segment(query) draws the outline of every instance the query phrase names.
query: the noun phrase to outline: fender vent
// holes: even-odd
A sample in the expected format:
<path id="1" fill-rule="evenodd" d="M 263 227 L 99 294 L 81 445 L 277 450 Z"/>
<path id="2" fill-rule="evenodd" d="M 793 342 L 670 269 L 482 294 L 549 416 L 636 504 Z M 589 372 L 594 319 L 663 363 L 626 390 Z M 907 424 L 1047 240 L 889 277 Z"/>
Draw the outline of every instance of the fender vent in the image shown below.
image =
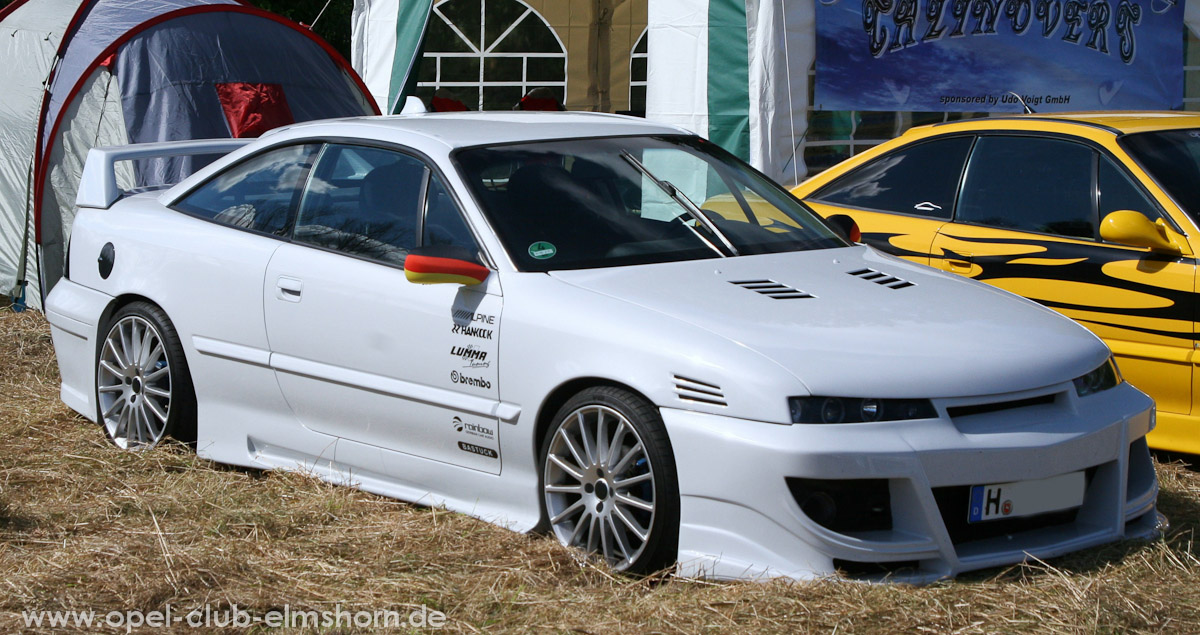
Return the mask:
<path id="1" fill-rule="evenodd" d="M 755 280 L 729 281 L 735 285 L 775 299 L 797 299 L 812 298 L 815 296 L 772 280 Z"/>
<path id="2" fill-rule="evenodd" d="M 673 375 L 675 390 L 680 401 L 713 405 L 725 407 L 727 403 L 719 386 L 677 375 Z"/>
<path id="3" fill-rule="evenodd" d="M 865 268 L 849 272 L 847 274 L 893 289 L 900 289 L 915 286 L 915 283 L 869 268 Z"/>

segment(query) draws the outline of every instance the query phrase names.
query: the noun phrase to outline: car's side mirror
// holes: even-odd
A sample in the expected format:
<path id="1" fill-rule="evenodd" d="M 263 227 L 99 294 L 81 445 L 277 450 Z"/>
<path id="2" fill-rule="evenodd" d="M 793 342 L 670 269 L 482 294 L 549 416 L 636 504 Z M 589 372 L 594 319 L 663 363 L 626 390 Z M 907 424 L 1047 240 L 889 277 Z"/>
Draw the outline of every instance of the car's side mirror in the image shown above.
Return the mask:
<path id="1" fill-rule="evenodd" d="M 416 248 L 406 256 L 404 266 L 406 279 L 410 282 L 418 284 L 458 284 L 470 286 L 482 283 L 492 271 L 476 261 L 467 249 L 439 245 Z"/>
<path id="2" fill-rule="evenodd" d="M 1146 248 L 1176 255 L 1181 254 L 1181 248 L 1170 235 L 1166 223 L 1161 219 L 1153 223 L 1143 214 L 1130 210 L 1117 210 L 1106 215 L 1101 222 L 1100 235 L 1104 240 L 1130 246 Z"/>
<path id="3" fill-rule="evenodd" d="M 851 216 L 844 214 L 836 214 L 828 217 L 825 221 L 843 237 L 851 242 L 856 243 L 861 242 L 861 232 L 856 222 Z"/>

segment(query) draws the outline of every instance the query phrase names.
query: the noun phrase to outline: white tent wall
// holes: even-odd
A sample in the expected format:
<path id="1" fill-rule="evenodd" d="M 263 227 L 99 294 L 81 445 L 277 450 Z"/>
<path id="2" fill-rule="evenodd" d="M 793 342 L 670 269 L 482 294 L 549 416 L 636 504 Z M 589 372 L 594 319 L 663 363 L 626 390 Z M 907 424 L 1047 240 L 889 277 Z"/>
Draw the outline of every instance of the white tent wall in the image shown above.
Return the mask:
<path id="1" fill-rule="evenodd" d="M 798 184 L 807 175 L 799 142 L 807 132 L 807 97 L 809 93 L 809 69 L 815 58 L 815 6 L 812 0 L 772 0 L 765 2 L 746 2 L 749 58 L 750 140 L 748 161 L 768 176 L 787 186 Z"/>
<path id="2" fill-rule="evenodd" d="M 708 136 L 708 4 L 707 0 L 652 0 L 648 6 L 648 25 L 647 119 L 682 127 L 703 136 Z"/>
<path id="3" fill-rule="evenodd" d="M 814 0 L 655 0 L 649 4 L 647 119 L 680 126 L 723 143 L 710 129 L 710 85 L 732 74 L 747 75 L 747 105 L 740 115 L 746 119 L 749 139 L 742 144 L 749 148 L 742 157 L 769 176 L 788 185 L 803 179 L 806 171 L 797 148 L 807 128 L 807 105 L 809 70 L 815 55 Z M 709 50 L 719 50 L 729 36 L 728 26 L 709 25 L 714 4 L 726 5 L 726 14 L 744 12 L 747 59 L 735 59 L 743 68 L 730 68 L 721 60 L 710 59 Z M 727 121 L 737 113 L 722 112 Z"/>
<path id="4" fill-rule="evenodd" d="M 400 0 L 354 0 L 352 16 L 352 39 L 351 64 L 359 73 L 381 111 L 387 113 L 394 52 L 396 47 L 396 22 Z"/>
<path id="5" fill-rule="evenodd" d="M 64 113 L 59 134 L 51 147 L 47 194 L 43 207 L 43 251 L 48 254 L 62 254 L 68 243 L 75 210 L 75 202 L 87 152 L 94 147 L 128 144 L 128 139 L 117 81 L 105 67 L 99 67 L 89 76 L 84 87 Z M 47 257 L 42 260 L 46 280 L 56 280 L 61 277 L 63 262 L 60 258 Z M 134 187 L 132 163 L 124 162 L 117 166 L 118 184 L 125 189 Z M 58 218 L 52 222 L 44 222 L 52 215 Z"/>
<path id="6" fill-rule="evenodd" d="M 18 6 L 0 22 L 0 55 L 6 62 L 0 66 L 0 86 L 4 86 L 4 95 L 0 102 L 0 163 L 0 296 L 11 296 L 20 275 L 23 253 L 27 259 L 25 276 L 30 280 L 25 292 L 28 306 L 40 308 L 34 223 L 29 188 L 30 173 L 36 139 L 37 122 L 41 106 L 44 81 L 48 75 L 63 32 L 78 5 L 77 0 L 47 0 Z"/>

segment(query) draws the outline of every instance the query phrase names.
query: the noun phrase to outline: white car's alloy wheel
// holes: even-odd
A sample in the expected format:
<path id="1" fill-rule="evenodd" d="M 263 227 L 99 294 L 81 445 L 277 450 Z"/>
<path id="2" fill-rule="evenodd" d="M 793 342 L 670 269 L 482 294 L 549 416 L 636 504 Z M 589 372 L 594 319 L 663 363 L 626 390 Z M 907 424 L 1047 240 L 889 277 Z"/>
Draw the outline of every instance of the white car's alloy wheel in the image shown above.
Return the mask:
<path id="1" fill-rule="evenodd" d="M 543 490 L 546 518 L 554 535 L 562 544 L 602 555 L 615 570 L 646 572 L 659 567 L 668 551 L 668 561 L 674 558 L 672 537 L 678 532 L 678 496 L 674 478 L 674 466 L 662 447 L 665 434 L 647 434 L 650 430 L 661 431 L 661 424 L 656 415 L 649 424 L 633 412 L 653 408 L 639 399 L 625 405 L 635 396 L 615 388 L 593 389 L 622 398 L 611 404 L 604 398 L 576 406 L 578 398 L 564 406 L 565 415 L 561 410 L 544 449 Z"/>
<path id="2" fill-rule="evenodd" d="M 98 353 L 96 381 L 96 390 L 99 418 L 113 443 L 123 449 L 147 449 L 158 445 L 168 434 L 173 433 L 181 414 L 174 412 L 180 409 L 180 375 L 187 382 L 187 370 L 174 331 L 159 308 L 143 303 L 134 303 L 119 311 L 114 317 Z M 190 393 L 182 400 L 188 403 Z"/>

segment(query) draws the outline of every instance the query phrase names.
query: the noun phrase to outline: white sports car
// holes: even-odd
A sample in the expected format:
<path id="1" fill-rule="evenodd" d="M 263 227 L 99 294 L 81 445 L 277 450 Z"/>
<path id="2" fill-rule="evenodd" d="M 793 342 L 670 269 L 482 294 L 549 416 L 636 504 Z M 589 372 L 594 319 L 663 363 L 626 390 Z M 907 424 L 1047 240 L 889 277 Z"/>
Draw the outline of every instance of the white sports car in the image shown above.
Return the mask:
<path id="1" fill-rule="evenodd" d="M 519 531 L 546 530 L 564 544 L 597 553 L 618 570 L 644 573 L 677 563 L 679 573 L 723 578 L 830 575 L 926 581 L 973 569 L 1062 553 L 1158 530 L 1157 481 L 1143 436 L 1154 426 L 1153 401 L 1122 380 L 1104 343 L 1066 318 L 995 288 L 904 262 L 849 241 L 779 187 L 712 144 L 678 129 L 617 116 L 574 113 L 450 113 L 316 122 L 280 129 L 254 141 L 204 141 L 94 150 L 86 165 L 69 252 L 68 276 L 54 287 L 47 304 L 66 404 L 102 425 L 117 447 L 150 449 L 168 435 L 194 441 L 199 456 L 236 465 L 303 470 L 377 493 L 469 514 Z M 229 153 L 167 190 L 123 192 L 114 165 L 159 155 Z"/>

